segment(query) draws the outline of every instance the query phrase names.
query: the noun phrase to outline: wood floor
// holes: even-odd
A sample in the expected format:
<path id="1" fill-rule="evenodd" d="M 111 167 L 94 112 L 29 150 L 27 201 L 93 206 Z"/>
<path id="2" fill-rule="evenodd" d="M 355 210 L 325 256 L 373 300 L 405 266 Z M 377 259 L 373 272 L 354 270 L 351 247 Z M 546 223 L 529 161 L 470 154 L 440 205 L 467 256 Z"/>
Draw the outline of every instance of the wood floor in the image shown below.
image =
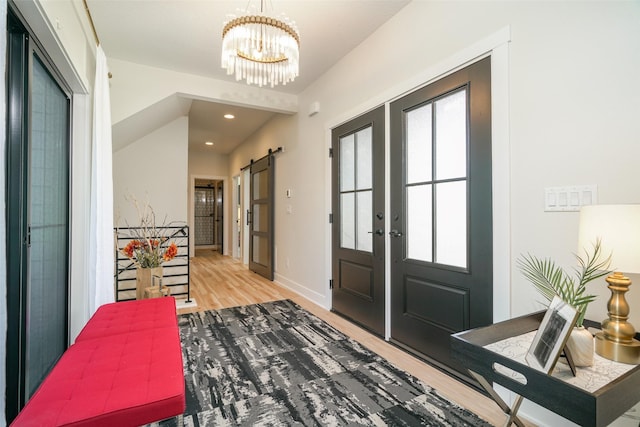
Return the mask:
<path id="1" fill-rule="evenodd" d="M 222 256 L 212 250 L 197 250 L 196 255 L 191 261 L 190 273 L 191 279 L 191 295 L 197 302 L 197 308 L 187 308 L 179 310 L 179 314 L 197 311 L 223 308 L 284 299 L 290 299 L 318 317 L 388 360 L 396 366 L 410 373 L 436 389 L 449 399 L 469 409 L 494 425 L 504 425 L 505 417 L 495 403 L 487 397 L 468 387 L 447 375 L 335 314 L 330 312 L 295 293 L 250 271 L 241 263 L 229 257 Z"/>

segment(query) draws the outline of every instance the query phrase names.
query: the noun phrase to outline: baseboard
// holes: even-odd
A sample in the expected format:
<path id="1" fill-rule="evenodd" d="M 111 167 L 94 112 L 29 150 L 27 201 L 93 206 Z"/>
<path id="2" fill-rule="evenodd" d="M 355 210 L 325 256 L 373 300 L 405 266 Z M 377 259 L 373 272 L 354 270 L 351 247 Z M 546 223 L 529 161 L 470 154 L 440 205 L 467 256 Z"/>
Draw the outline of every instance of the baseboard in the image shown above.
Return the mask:
<path id="1" fill-rule="evenodd" d="M 332 307 L 327 306 L 326 300 L 326 296 L 311 290 L 298 283 L 287 278 L 275 272 L 274 282 L 294 292 L 307 299 L 315 304 L 328 310 Z"/>

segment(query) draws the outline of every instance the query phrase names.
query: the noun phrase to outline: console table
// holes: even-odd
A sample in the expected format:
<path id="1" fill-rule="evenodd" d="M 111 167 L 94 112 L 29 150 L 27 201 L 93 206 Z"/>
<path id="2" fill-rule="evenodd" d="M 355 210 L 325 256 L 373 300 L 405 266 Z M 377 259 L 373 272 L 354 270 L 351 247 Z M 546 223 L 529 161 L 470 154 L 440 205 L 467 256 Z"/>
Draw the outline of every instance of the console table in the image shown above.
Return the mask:
<path id="1" fill-rule="evenodd" d="M 582 426 L 597 427 L 608 425 L 640 401 L 640 365 L 628 365 L 606 360 L 597 355 L 594 368 L 578 368 L 577 376 L 573 377 L 568 366 L 559 361 L 551 376 L 527 366 L 524 355 L 544 315 L 544 311 L 536 313 L 452 335 L 452 356 L 465 366 L 508 416 L 507 424 L 523 425 L 517 417 L 517 411 L 523 397 L 530 400 Z M 512 409 L 503 401 L 493 389 L 492 383 L 497 383 L 519 395 Z"/>

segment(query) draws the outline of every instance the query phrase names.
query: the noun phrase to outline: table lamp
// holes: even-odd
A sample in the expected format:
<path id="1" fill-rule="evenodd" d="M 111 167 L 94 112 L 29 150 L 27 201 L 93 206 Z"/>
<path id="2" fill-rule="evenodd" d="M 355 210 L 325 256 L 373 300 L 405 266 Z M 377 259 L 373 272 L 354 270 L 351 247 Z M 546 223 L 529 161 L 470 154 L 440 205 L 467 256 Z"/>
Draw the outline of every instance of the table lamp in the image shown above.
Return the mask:
<path id="1" fill-rule="evenodd" d="M 640 364 L 640 341 L 634 339 L 635 330 L 632 324 L 627 321 L 631 310 L 624 296 L 632 282 L 622 273 L 640 273 L 640 204 L 638 205 L 596 205 L 584 206 L 580 212 L 579 237 L 578 252 L 590 251 L 597 240 L 601 239 L 601 254 L 605 257 L 611 254 L 611 265 L 615 272 L 606 278 L 611 295 L 607 304 L 608 316 L 602 323 L 602 331 L 595 335 L 595 352 L 605 358 L 619 362 L 630 364 Z"/>

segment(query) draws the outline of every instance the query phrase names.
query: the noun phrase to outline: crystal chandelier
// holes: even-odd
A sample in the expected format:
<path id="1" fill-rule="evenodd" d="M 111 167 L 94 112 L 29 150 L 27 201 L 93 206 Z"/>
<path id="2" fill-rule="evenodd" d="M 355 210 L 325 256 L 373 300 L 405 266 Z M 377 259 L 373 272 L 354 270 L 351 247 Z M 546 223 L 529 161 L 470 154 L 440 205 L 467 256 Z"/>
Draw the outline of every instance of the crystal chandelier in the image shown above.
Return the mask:
<path id="1" fill-rule="evenodd" d="M 256 84 L 261 87 L 268 84 L 272 87 L 278 84 L 285 84 L 294 80 L 299 75 L 299 36 L 295 24 L 285 17 L 281 20 L 267 15 L 264 11 L 264 0 L 261 0 L 260 13 L 251 14 L 246 11 L 247 15 L 237 17 L 233 16 L 229 21 L 225 22 L 222 34 L 222 50 L 221 61 L 222 67 L 226 68 L 228 76 L 235 73 L 236 81 L 246 79 L 247 84 Z"/>

